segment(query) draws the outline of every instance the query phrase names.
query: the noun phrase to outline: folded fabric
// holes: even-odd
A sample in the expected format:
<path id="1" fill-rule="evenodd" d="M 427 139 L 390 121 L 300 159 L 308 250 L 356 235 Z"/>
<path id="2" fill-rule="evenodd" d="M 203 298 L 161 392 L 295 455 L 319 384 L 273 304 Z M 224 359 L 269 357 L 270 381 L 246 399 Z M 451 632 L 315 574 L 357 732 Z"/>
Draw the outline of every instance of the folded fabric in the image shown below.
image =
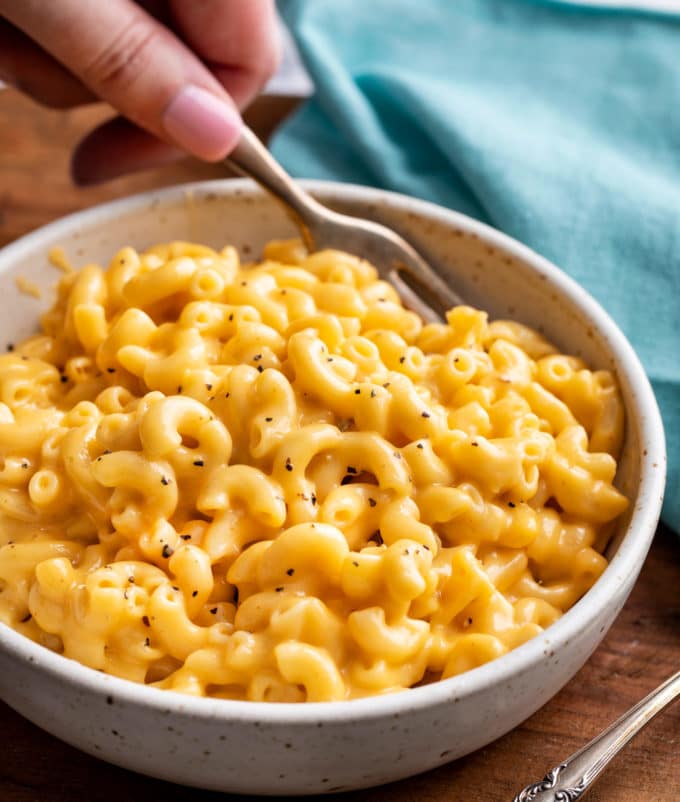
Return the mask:
<path id="1" fill-rule="evenodd" d="M 664 515 L 667 524 L 680 529 L 680 17 L 546 0 L 285 0 L 279 4 L 316 86 L 316 94 L 283 127 L 273 142 L 274 153 L 294 175 L 348 181 L 382 187 L 434 201 L 485 221 L 531 246 L 567 271 L 602 303 L 633 343 L 653 383 L 665 422 L 670 465 Z"/>

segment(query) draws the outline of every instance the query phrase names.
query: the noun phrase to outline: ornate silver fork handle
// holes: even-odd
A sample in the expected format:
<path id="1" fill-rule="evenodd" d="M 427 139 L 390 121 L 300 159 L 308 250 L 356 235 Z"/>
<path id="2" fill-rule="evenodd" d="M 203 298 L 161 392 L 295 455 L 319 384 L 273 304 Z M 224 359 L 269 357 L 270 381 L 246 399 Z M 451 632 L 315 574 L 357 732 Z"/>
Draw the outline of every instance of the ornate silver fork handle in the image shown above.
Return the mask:
<path id="1" fill-rule="evenodd" d="M 515 796 L 513 802 L 572 802 L 582 796 L 621 749 L 662 710 L 680 697 L 680 672 L 677 672 L 584 747 L 556 767 L 552 768 L 540 782 L 530 784 Z"/>

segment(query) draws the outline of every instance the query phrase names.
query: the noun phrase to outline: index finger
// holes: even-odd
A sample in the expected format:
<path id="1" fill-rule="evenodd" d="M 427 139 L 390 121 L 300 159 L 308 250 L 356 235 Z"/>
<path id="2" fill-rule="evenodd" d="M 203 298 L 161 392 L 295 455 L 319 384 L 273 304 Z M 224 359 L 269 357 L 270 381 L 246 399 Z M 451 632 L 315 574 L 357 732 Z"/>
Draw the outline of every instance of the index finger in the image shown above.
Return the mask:
<path id="1" fill-rule="evenodd" d="M 158 22 L 131 0 L 108 0 L 104 3 L 93 0 L 58 0 L 48 3 L 37 0 L 24 0 L 20 3 L 0 0 L 0 13 L 26 33 L 82 80 L 84 84 L 140 126 L 204 159 L 217 160 L 225 156 L 238 141 L 242 124 L 236 107 L 224 88 L 195 54 L 167 28 Z"/>

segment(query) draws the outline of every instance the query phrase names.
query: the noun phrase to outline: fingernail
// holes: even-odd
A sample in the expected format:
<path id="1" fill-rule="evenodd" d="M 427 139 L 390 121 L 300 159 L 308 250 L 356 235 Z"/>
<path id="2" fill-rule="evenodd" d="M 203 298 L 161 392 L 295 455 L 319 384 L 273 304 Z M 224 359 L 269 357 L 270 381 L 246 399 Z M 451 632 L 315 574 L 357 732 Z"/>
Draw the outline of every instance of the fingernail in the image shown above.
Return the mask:
<path id="1" fill-rule="evenodd" d="M 242 121 L 235 109 L 208 91 L 195 86 L 186 86 L 177 93 L 165 110 L 163 117 L 163 128 L 176 144 L 198 157 L 207 161 L 217 161 L 227 155 L 235 145 L 241 133 Z"/>

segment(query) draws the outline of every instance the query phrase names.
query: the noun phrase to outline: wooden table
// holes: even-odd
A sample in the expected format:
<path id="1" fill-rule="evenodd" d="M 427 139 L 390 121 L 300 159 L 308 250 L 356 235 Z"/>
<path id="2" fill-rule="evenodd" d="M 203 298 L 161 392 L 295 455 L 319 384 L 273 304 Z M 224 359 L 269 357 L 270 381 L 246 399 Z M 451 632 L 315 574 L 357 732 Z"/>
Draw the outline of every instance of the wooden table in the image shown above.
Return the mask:
<path id="1" fill-rule="evenodd" d="M 516 730 L 475 754 L 427 774 L 381 788 L 339 795 L 338 802 L 449 802 L 508 802 L 527 782 L 540 779 L 548 768 L 572 753 L 680 666 L 680 539 L 661 526 L 634 592 L 608 636 L 589 662 L 553 700 Z M 92 125 L 108 115 L 102 107 L 62 113 L 41 109 L 11 90 L 0 93 L 0 246 L 64 214 L 113 198 L 154 187 L 221 175 L 216 167 L 189 162 L 118 180 L 105 186 L 83 190 L 72 187 L 68 174 L 69 149 Z M 34 727 L 4 705 L 0 705 L 0 802 L 116 802 L 138 800 L 146 802 L 206 802 L 230 797 L 169 785 L 113 767 L 77 751 Z M 587 798 L 593 802 L 676 802 L 680 799 L 680 708 L 679 704 L 664 713 L 628 747 Z M 250 114 L 252 124 L 264 134 L 291 106 L 286 100 L 268 100 Z"/>

